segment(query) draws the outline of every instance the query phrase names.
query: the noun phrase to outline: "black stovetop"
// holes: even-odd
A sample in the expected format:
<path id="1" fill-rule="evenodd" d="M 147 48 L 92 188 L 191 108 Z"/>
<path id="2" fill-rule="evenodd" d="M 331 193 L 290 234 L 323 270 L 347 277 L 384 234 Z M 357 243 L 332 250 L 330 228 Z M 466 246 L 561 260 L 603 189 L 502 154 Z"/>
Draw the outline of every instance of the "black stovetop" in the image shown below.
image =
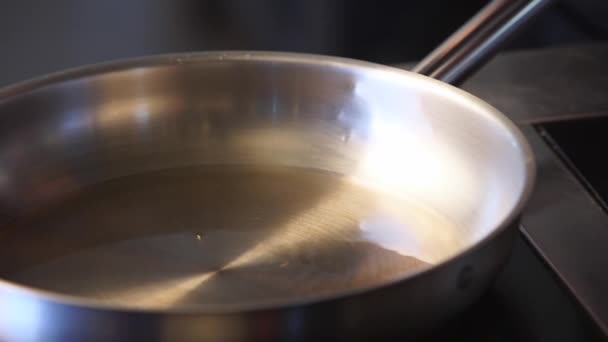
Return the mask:
<path id="1" fill-rule="evenodd" d="M 519 237 L 511 258 L 492 288 L 475 304 L 426 340 L 435 342 L 451 340 L 466 341 L 494 341 L 498 342 L 531 341 L 603 341 L 600 331 L 551 271 L 523 237 Z"/>
<path id="2" fill-rule="evenodd" d="M 521 234 L 516 244 L 512 257 L 492 288 L 473 306 L 428 339 L 430 341 L 444 341 L 455 337 L 459 340 L 477 341 L 602 341 L 607 338 L 579 302 L 523 234 Z M 587 193 L 591 203 L 598 205 L 608 214 L 608 158 L 604 158 L 608 144 L 608 116 L 582 119 L 556 121 L 537 124 L 535 129 L 553 153 L 574 176 Z"/>
<path id="3" fill-rule="evenodd" d="M 590 317 L 589 313 L 582 307 L 545 261 L 529 243 L 523 233 L 519 238 L 510 260 L 492 288 L 484 296 L 480 301 L 427 340 L 432 341 L 441 341 L 456 337 L 460 340 L 475 341 L 600 341 L 606 338 Z M 536 129 L 551 150 L 587 191 L 590 201 L 598 205 L 608 214 L 608 158 L 604 158 L 608 144 L 608 116 L 592 118 L 549 122 L 536 125 Z"/>
<path id="4" fill-rule="evenodd" d="M 542 124 L 540 128 L 555 151 L 577 177 L 601 207 L 608 213 L 608 160 L 605 156 L 608 145 L 608 117 L 599 116 L 585 119 L 567 120 Z"/>

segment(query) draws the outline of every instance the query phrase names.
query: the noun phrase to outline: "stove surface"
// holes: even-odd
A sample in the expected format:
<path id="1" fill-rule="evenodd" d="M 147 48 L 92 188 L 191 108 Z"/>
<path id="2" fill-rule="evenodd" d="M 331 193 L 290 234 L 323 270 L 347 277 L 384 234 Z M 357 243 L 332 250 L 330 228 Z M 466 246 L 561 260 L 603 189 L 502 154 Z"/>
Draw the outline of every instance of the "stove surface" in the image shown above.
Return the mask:
<path id="1" fill-rule="evenodd" d="M 426 340 L 436 342 L 456 339 L 464 341 L 495 341 L 499 342 L 540 341 L 603 341 L 602 334 L 583 310 L 522 236 L 517 241 L 511 258 L 493 286 L 482 299 Z"/>
<path id="2" fill-rule="evenodd" d="M 541 132 L 546 138 L 570 169 L 574 173 L 605 211 L 608 211 L 608 159 L 604 158 L 608 144 L 608 117 L 604 116 L 598 117 L 545 123 L 540 126 Z"/>

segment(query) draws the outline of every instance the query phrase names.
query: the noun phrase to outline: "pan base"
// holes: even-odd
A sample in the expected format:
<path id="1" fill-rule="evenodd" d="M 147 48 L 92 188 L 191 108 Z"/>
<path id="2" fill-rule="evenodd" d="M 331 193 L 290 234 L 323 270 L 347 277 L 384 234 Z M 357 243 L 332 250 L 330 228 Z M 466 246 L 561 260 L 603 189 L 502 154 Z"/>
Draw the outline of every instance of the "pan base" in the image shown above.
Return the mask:
<path id="1" fill-rule="evenodd" d="M 0 235 L 0 276 L 7 280 L 33 287 L 125 307 L 152 308 L 235 306 L 239 307 L 292 302 L 339 294 L 395 280 L 448 257 L 464 245 L 458 227 L 430 209 L 417 206 L 413 202 L 356 185 L 348 177 L 328 172 L 301 168 L 237 166 L 197 166 L 140 174 L 104 182 L 84 189 L 67 200 L 16 223 Z"/>

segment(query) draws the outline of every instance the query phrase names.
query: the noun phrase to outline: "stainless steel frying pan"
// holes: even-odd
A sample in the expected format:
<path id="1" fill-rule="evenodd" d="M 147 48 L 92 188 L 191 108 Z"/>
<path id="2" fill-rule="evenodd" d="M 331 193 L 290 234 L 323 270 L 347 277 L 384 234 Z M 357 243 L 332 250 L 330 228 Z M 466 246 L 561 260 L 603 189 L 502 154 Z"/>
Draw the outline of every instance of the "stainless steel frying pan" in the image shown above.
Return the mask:
<path id="1" fill-rule="evenodd" d="M 511 122 L 488 104 L 448 84 L 415 73 L 364 62 L 331 57 L 298 54 L 251 52 L 217 52 L 151 57 L 77 69 L 36 79 L 0 91 L 0 309 L 0 340 L 89 340 L 306 339 L 323 335 L 352 339 L 400 331 L 415 335 L 461 310 L 480 295 L 508 256 L 517 230 L 518 216 L 530 192 L 534 173 L 533 157 L 524 138 Z M 446 81 L 456 82 L 517 27 L 547 1 L 522 2 L 496 1 L 451 39 L 418 68 L 429 74 L 450 63 L 459 68 L 441 69 Z"/>

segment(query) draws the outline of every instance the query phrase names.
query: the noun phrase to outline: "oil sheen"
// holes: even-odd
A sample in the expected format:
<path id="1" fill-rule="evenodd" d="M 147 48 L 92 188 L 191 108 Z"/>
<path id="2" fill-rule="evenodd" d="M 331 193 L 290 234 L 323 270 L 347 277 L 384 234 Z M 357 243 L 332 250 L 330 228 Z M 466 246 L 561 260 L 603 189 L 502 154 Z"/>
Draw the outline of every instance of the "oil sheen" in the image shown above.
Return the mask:
<path id="1" fill-rule="evenodd" d="M 294 302 L 359 290 L 402 278 L 442 260 L 461 248 L 457 226 L 437 213 L 418 205 L 413 201 L 366 188 L 339 174 L 305 168 L 242 166 L 198 166 L 134 175 L 104 182 L 83 189 L 68 199 L 15 224 L 0 237 L 0 276 L 4 279 L 34 287 L 126 307 L 151 308 L 185 307 L 248 306 Z"/>

